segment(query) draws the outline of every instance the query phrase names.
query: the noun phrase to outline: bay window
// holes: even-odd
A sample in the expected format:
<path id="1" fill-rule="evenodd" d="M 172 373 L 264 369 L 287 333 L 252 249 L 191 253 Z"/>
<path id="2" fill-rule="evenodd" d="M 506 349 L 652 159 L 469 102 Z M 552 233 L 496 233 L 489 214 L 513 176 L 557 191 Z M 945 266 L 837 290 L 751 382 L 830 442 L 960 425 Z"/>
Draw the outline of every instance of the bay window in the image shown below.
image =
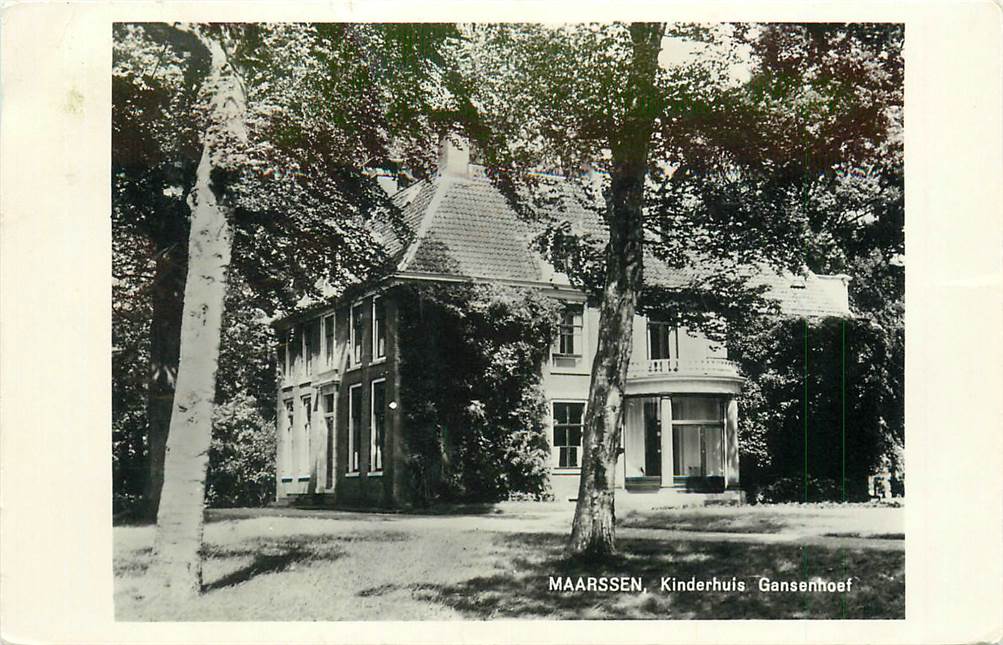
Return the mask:
<path id="1" fill-rule="evenodd" d="M 723 402 L 720 398 L 695 396 L 672 396 L 673 475 L 678 478 L 687 477 L 724 477 L 724 411 Z"/>

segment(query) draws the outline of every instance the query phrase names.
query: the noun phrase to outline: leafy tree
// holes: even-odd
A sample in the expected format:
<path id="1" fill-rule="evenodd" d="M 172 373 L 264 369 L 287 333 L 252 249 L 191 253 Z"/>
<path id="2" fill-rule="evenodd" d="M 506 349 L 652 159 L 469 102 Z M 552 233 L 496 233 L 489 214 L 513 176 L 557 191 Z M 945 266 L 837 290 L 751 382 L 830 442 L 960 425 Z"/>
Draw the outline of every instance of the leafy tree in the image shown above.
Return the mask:
<path id="1" fill-rule="evenodd" d="M 742 364 L 747 380 L 742 396 L 743 421 L 741 425 L 742 479 L 753 500 L 761 493 L 766 501 L 850 501 L 867 499 L 867 478 L 902 441 L 903 390 L 901 376 L 895 376 L 895 338 L 865 318 L 806 321 L 788 318 L 769 321 L 731 356 Z"/>
<path id="2" fill-rule="evenodd" d="M 436 50 L 452 28 L 438 25 L 285 25 L 213 27 L 229 39 L 227 69 L 239 70 L 240 87 L 249 92 L 243 122 L 249 133 L 247 145 L 220 144 L 227 157 L 220 166 L 239 167 L 241 172 L 217 177 L 233 197 L 233 267 L 251 287 L 247 304 L 268 313 L 293 308 L 303 296 L 336 295 L 345 285 L 385 268 L 382 250 L 368 232 L 366 219 L 384 212 L 398 226 L 391 203 L 363 167 L 384 165 L 405 159 L 418 177 L 434 162 L 438 103 Z M 148 447 L 145 495 L 149 512 L 156 515 L 162 483 L 165 448 L 179 359 L 183 300 L 190 232 L 189 193 L 195 183 L 207 121 L 211 121 L 210 52 L 197 36 L 166 24 L 116 24 L 114 28 L 112 182 L 114 238 L 136 240 L 126 254 L 116 253 L 113 271 L 120 280 L 145 283 L 143 294 L 152 307 L 147 392 Z M 125 300 L 137 294 L 118 292 Z"/>
<path id="3" fill-rule="evenodd" d="M 545 221 L 547 231 L 539 239 L 553 262 L 592 294 L 600 309 L 600 331 L 585 422 L 582 483 L 568 552 L 601 556 L 614 550 L 613 476 L 633 315 L 637 309 L 700 330 L 722 341 L 738 338 L 761 314 L 777 310 L 748 277 L 758 270 L 838 269 L 837 252 L 870 239 L 862 226 L 874 218 L 852 210 L 879 195 L 887 210 L 881 224 L 895 232 L 895 163 L 889 165 L 883 185 L 870 170 L 882 145 L 893 150 L 898 123 L 895 108 L 897 27 L 692 25 L 614 24 L 551 28 L 532 24 L 470 27 L 469 62 L 462 70 L 468 134 L 478 143 L 490 176 L 523 216 Z M 644 283 L 641 262 L 647 253 L 689 280 L 671 289 Z M 544 210 L 571 198 L 596 214 L 605 231 L 560 217 L 547 220 Z M 672 57 L 662 45 L 684 43 L 691 56 Z M 563 175 L 564 183 L 551 181 L 540 169 Z M 733 72 L 741 66 L 753 68 L 748 80 Z M 867 63 L 870 53 L 881 63 Z"/>
<path id="4" fill-rule="evenodd" d="M 187 157 L 187 173 L 174 189 L 159 192 L 183 195 L 190 214 L 187 220 L 187 271 L 180 327 L 180 357 L 168 436 L 155 549 L 159 574 L 172 594 L 196 593 L 201 584 L 202 503 L 209 449 L 220 340 L 231 258 L 264 311 L 325 291 L 335 293 L 346 284 L 387 268 L 381 248 L 367 228 L 366 219 L 382 212 L 394 222 L 392 206 L 366 167 L 419 148 L 425 154 L 407 161 L 420 170 L 433 148 L 437 46 L 451 33 L 449 27 L 382 25 L 144 25 L 127 27 L 114 71 L 128 88 L 145 97 L 147 76 L 162 73 L 171 79 L 157 84 L 153 104 L 160 108 L 174 100 L 179 78 L 189 80 L 195 98 L 182 106 L 196 136 L 195 154 Z M 131 195 L 116 212 L 128 221 L 140 214 L 159 219 L 146 198 L 163 184 L 135 185 L 126 177 L 120 191 Z M 129 104 L 136 121 L 157 120 L 158 112 Z M 162 145 L 150 163 L 157 169 L 162 165 Z M 137 130 L 122 130 L 117 135 L 127 142 Z"/>
<path id="5" fill-rule="evenodd" d="M 790 352 L 806 331 L 813 348 L 808 361 L 811 404 L 808 411 L 810 438 L 819 432 L 815 445 L 825 444 L 826 430 L 810 421 L 819 418 L 817 407 L 831 406 L 841 366 L 826 359 L 836 355 L 833 323 L 804 323 L 804 330 L 780 327 L 751 328 L 730 340 L 730 354 L 740 357 L 758 354 L 757 345 L 770 345 L 774 354 L 788 357 L 795 365 L 742 360 L 748 379 L 743 396 L 743 464 L 775 478 L 799 471 L 807 454 L 810 473 L 833 478 L 833 468 L 850 462 L 850 470 L 874 467 L 876 455 L 860 449 L 864 443 L 897 460 L 903 442 L 904 318 L 904 233 L 902 109 L 903 105 L 903 28 L 899 25 L 851 24 L 814 24 L 810 25 L 759 25 L 742 35 L 751 52 L 751 78 L 745 91 L 748 99 L 781 136 L 772 135 L 753 146 L 768 146 L 778 173 L 766 183 L 713 182 L 719 201 L 753 207 L 763 196 L 780 195 L 790 203 L 788 210 L 801 213 L 807 232 L 803 254 L 806 266 L 818 272 L 850 274 L 850 305 L 858 321 L 846 323 L 847 353 L 847 420 L 852 459 L 840 449 L 830 451 L 828 464 L 812 458 L 810 446 L 797 453 L 776 445 L 767 453 L 762 442 L 789 422 L 779 411 L 789 408 L 805 378 L 797 373 L 804 363 Z M 851 490 L 868 472 L 854 471 Z M 828 351 L 813 349 L 818 341 L 831 345 Z M 846 489 L 842 483 L 831 488 L 838 497 Z M 866 370 L 857 364 L 866 356 Z M 789 347 L 776 346 L 785 339 Z"/>
<path id="6" fill-rule="evenodd" d="M 206 60 L 179 41 L 161 38 L 161 28 L 151 30 L 139 25 L 115 24 L 112 87 L 112 177 L 113 275 L 115 279 L 113 329 L 121 330 L 138 316 L 146 321 L 145 348 L 128 343 L 130 353 L 118 355 L 134 367 L 144 366 L 148 369 L 137 389 L 145 399 L 146 412 L 132 424 L 133 448 L 141 447 L 146 466 L 142 493 L 149 514 L 155 517 L 163 476 L 163 458 L 178 365 L 182 300 L 187 261 L 188 211 L 184 198 L 186 187 L 192 184 L 198 157 L 198 134 L 193 116 L 200 78 L 206 73 Z M 118 388 L 124 381 L 117 377 L 112 379 Z M 121 407 L 114 410 L 117 422 Z"/>

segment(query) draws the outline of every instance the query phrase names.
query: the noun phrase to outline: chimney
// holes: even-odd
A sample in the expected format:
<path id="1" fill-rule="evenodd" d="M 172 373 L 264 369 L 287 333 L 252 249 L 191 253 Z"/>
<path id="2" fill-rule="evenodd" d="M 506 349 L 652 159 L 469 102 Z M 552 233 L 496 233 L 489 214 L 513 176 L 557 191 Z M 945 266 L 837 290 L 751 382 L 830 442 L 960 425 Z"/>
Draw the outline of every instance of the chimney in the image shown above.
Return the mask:
<path id="1" fill-rule="evenodd" d="M 467 141 L 457 135 L 446 135 L 440 142 L 439 152 L 438 169 L 439 174 L 443 176 L 461 176 L 465 177 L 469 175 L 470 147 Z"/>

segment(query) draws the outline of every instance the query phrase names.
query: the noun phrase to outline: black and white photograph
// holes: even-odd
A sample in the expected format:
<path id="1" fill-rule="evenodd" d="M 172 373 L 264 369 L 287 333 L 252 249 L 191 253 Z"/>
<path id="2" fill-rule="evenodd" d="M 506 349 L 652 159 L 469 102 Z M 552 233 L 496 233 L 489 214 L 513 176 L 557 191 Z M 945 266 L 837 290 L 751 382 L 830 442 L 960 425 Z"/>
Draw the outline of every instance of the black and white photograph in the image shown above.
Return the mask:
<path id="1" fill-rule="evenodd" d="M 890 23 L 590 23 L 586 24 L 482 23 L 115 23 L 112 132 L 114 557 L 116 618 L 127 620 L 632 619 L 902 618 L 904 614 L 904 377 L 903 24 Z"/>
<path id="2" fill-rule="evenodd" d="M 457 643 L 939 645 L 1001 642 L 1003 632 L 1003 167 L 1003 10 L 994 2 L 745 2 L 450 2 L 100 0 L 0 5 L 0 642 L 67 644 Z"/>

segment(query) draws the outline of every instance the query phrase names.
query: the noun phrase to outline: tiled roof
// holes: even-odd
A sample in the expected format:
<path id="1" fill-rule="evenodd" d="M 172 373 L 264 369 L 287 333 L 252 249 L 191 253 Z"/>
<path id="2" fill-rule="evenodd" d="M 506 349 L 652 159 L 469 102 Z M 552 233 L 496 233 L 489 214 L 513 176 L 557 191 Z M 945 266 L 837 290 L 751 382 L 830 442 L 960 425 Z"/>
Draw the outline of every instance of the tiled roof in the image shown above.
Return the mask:
<path id="1" fill-rule="evenodd" d="M 440 178 L 433 204 L 434 212 L 426 215 L 416 248 L 409 251 L 401 268 L 406 271 L 444 274 L 480 278 L 532 281 L 542 281 L 541 259 L 529 250 L 531 235 L 529 227 L 520 220 L 506 202 L 503 196 L 485 180 L 452 178 Z"/>
<path id="2" fill-rule="evenodd" d="M 431 180 L 425 180 L 402 191 L 395 198 L 403 207 L 403 220 L 416 234 L 408 249 L 386 228 L 380 231 L 391 254 L 399 257 L 398 272 L 442 275 L 480 279 L 568 285 L 566 277 L 554 271 L 543 259 L 529 248 L 533 236 L 531 226 L 518 217 L 502 195 L 487 179 L 455 176 L 441 176 Z M 767 269 L 750 271 L 750 283 L 768 286 L 767 296 L 779 302 L 782 311 L 792 315 L 823 316 L 849 314 L 845 280 L 840 277 L 782 275 Z M 668 266 L 645 249 L 645 282 L 669 288 L 681 288 L 713 269 L 707 268 L 677 270 Z M 560 216 L 604 239 L 607 234 L 594 211 L 584 208 L 574 199 L 566 199 Z"/>

